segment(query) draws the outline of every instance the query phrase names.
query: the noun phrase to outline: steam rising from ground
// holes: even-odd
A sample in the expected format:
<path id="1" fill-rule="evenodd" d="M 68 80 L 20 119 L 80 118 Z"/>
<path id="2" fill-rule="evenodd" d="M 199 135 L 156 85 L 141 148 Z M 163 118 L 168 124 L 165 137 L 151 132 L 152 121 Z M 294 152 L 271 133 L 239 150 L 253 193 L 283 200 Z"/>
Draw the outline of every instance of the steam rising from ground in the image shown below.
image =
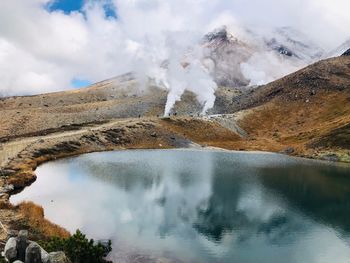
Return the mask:
<path id="1" fill-rule="evenodd" d="M 208 74 L 208 69 L 202 66 L 203 52 L 200 44 L 203 36 L 212 30 L 223 25 L 229 25 L 235 36 L 244 41 L 245 34 L 241 34 L 242 24 L 255 28 L 256 24 L 272 27 L 291 26 L 302 30 L 320 45 L 328 49 L 334 48 L 348 38 L 347 31 L 350 26 L 350 18 L 347 13 L 350 5 L 348 0 L 285 0 L 282 5 L 278 0 L 251 0 L 247 1 L 209 0 L 178 0 L 174 1 L 148 0 L 86 0 L 83 10 L 67 13 L 60 11 L 48 11 L 46 7 L 54 0 L 8 0 L 0 1 L 0 95 L 24 95 L 62 90 L 72 88 L 72 79 L 76 78 L 96 82 L 132 71 L 136 73 L 141 83 L 146 84 L 149 78 L 155 79 L 156 83 L 169 90 L 168 102 L 165 111 L 166 115 L 185 90 L 193 91 L 203 106 L 203 113 L 214 104 L 216 85 Z M 275 57 L 271 58 L 269 54 L 262 56 L 258 53 L 240 65 L 245 78 L 252 84 L 260 84 L 277 77 L 270 74 L 271 68 L 266 69 L 266 64 L 261 64 L 264 59 L 270 61 L 274 69 L 284 67 Z M 106 9 L 114 9 L 118 17 L 106 16 Z"/>
<path id="2" fill-rule="evenodd" d="M 168 92 L 167 101 L 165 107 L 164 116 L 168 115 L 171 111 L 175 103 L 180 100 L 182 95 L 186 90 L 191 91 L 196 94 L 198 102 L 203 105 L 202 114 L 205 114 L 207 110 L 214 106 L 215 98 L 214 93 L 217 87 L 217 85 L 210 76 L 209 71 L 202 63 L 204 59 L 203 50 L 200 44 L 202 36 L 194 32 L 183 32 L 174 32 L 165 35 L 165 39 L 160 43 L 164 44 L 155 43 L 144 45 L 137 43 L 130 43 L 133 47 L 133 51 L 135 55 L 135 64 L 133 68 L 140 83 L 146 87 L 149 85 L 149 78 L 155 81 L 157 86 L 165 88 Z M 153 45 L 158 47 L 153 50 L 149 50 Z"/>

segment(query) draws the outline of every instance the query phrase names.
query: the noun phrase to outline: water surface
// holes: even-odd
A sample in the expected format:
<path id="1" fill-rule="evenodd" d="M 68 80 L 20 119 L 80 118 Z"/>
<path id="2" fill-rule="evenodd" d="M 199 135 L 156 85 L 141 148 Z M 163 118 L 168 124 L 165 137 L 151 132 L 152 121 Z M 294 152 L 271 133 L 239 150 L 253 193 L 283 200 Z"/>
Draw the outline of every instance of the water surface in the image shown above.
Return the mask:
<path id="1" fill-rule="evenodd" d="M 32 185 L 10 199 L 14 203 L 29 199 L 43 206 L 47 218 L 73 232 L 78 228 L 94 239 L 113 239 L 112 259 L 116 262 L 153 262 L 160 257 L 164 262 L 239 263 L 271 263 L 275 262 L 294 263 L 350 262 L 350 167 L 300 159 L 274 154 L 179 150 L 137 150 L 88 154 L 44 164 L 37 169 L 38 180 Z"/>

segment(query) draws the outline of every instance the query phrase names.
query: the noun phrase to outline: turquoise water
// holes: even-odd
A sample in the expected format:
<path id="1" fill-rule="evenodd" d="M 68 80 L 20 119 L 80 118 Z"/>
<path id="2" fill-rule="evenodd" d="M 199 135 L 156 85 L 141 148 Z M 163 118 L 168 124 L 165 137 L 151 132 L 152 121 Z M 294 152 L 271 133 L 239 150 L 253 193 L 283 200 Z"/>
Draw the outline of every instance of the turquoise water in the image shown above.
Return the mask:
<path id="1" fill-rule="evenodd" d="M 16 203 L 25 200 L 31 200 L 43 206 L 47 218 L 73 232 L 78 228 L 94 239 L 113 239 L 113 250 L 110 256 L 115 262 L 180 262 L 265 263 L 278 262 L 291 263 L 350 262 L 350 167 L 289 157 L 275 154 L 180 150 L 132 150 L 89 154 L 44 164 L 37 169 L 38 180 L 18 195 L 12 196 L 11 202 Z"/>

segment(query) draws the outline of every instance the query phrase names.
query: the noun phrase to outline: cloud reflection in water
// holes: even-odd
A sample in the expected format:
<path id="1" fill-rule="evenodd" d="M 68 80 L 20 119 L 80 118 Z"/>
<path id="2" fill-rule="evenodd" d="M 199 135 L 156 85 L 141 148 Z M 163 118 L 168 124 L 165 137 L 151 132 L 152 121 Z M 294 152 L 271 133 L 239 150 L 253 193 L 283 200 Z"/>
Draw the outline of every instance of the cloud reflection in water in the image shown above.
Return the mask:
<path id="1" fill-rule="evenodd" d="M 186 262 L 280 262 L 281 258 L 286 262 L 345 262 L 350 258 L 349 225 L 346 219 L 350 212 L 350 179 L 345 176 L 349 171 L 349 167 L 341 167 L 296 159 L 273 154 L 234 153 L 203 151 L 175 150 L 129 151 L 89 154 L 74 158 L 48 163 L 41 166 L 37 169 L 38 179 L 33 185 L 11 199 L 14 204 L 24 200 L 31 200 L 45 208 L 45 214 L 47 218 L 71 231 L 78 228 L 93 238 L 112 238 L 114 247 L 112 256 L 116 261 L 122 259 L 127 262 L 128 255 L 135 253 L 168 258 L 174 258 Z M 334 193 L 324 190 L 324 184 L 331 188 Z M 333 216 L 330 207 L 337 213 Z M 328 211 L 323 211 L 322 207 L 327 207 Z M 311 192 L 313 199 L 308 199 Z"/>

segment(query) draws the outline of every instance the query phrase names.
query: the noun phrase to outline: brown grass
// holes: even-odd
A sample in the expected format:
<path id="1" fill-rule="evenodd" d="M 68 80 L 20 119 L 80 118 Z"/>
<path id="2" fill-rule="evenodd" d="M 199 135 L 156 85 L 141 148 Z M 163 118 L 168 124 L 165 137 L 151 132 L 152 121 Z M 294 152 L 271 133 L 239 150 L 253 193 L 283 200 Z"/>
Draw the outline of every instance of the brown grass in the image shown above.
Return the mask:
<path id="1" fill-rule="evenodd" d="M 190 118 L 163 118 L 162 123 L 163 127 L 171 131 L 172 132 L 189 139 L 197 143 L 220 147 L 217 145 L 234 142 L 240 142 L 241 138 L 235 133 L 223 127 L 219 124 L 215 122 L 208 122 L 203 120 Z"/>
<path id="2" fill-rule="evenodd" d="M 240 122 L 241 127 L 258 141 L 269 140 L 272 148 L 279 145 L 281 148 L 291 146 L 301 151 L 306 150 L 307 144 L 324 136 L 334 130 L 345 125 L 350 122 L 350 104 L 347 99 L 349 92 L 341 92 L 333 93 L 321 92 L 310 99 L 308 103 L 303 100 L 285 102 L 281 99 L 275 99 L 255 109 Z"/>
<path id="3" fill-rule="evenodd" d="M 44 216 L 44 211 L 42 207 L 37 205 L 32 202 L 22 202 L 17 208 L 22 217 L 28 224 L 32 230 L 42 236 L 47 237 L 51 237 L 55 236 L 60 237 L 67 237 L 70 235 L 68 231 L 61 227 L 48 221 Z"/>
<path id="4" fill-rule="evenodd" d="M 24 173 L 17 174 L 14 176 L 10 177 L 7 179 L 7 183 L 10 184 L 14 185 L 15 189 L 22 189 L 30 184 L 36 180 L 36 175 L 32 172 L 22 172 Z"/>

